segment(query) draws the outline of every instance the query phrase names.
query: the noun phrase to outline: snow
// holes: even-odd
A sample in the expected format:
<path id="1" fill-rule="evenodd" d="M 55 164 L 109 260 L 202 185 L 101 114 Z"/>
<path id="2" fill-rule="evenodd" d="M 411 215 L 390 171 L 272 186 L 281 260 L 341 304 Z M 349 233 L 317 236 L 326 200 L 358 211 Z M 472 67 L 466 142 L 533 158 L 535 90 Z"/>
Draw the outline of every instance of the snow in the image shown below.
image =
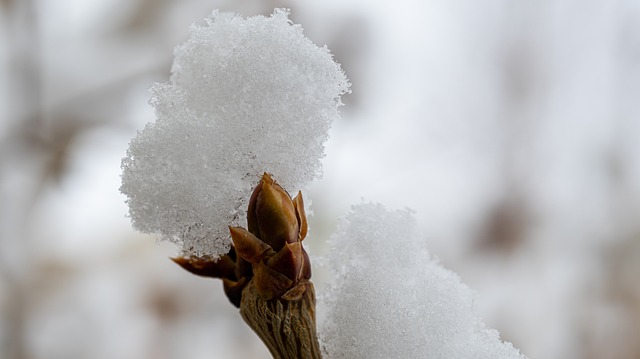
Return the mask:
<path id="1" fill-rule="evenodd" d="M 340 96 L 350 90 L 348 80 L 327 49 L 315 45 L 303 35 L 303 29 L 288 19 L 288 10 L 274 10 L 272 17 L 256 16 L 245 19 L 235 14 L 214 12 L 201 24 L 193 25 L 190 38 L 176 49 L 170 82 L 153 85 L 151 103 L 156 110 L 157 121 L 148 124 L 132 141 L 122 164 L 122 191 L 126 196 L 133 225 L 138 231 L 161 234 L 164 239 L 180 244 L 186 254 L 217 257 L 229 249 L 228 226 L 244 219 L 246 203 L 262 172 L 271 172 L 284 188 L 292 190 L 302 188 L 321 173 L 321 160 L 330 125 L 339 115 Z"/>
<path id="2" fill-rule="evenodd" d="M 476 313 L 473 291 L 461 282 L 457 275 L 443 267 L 429 255 L 424 242 L 417 233 L 415 220 L 410 210 L 390 211 L 380 204 L 360 204 L 353 207 L 330 240 L 328 254 L 314 260 L 332 273 L 328 289 L 319 295 L 318 314 L 320 321 L 318 329 L 322 344 L 328 358 L 443 358 L 477 359 L 524 358 L 512 345 L 501 341 L 497 331 L 486 328 Z"/>

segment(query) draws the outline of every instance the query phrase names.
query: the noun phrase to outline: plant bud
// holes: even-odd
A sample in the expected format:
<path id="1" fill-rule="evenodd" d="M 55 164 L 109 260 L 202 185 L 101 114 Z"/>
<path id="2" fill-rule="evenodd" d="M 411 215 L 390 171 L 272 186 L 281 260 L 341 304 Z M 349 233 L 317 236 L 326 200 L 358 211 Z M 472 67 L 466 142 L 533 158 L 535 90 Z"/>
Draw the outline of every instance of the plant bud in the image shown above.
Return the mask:
<path id="1" fill-rule="evenodd" d="M 230 227 L 230 232 L 237 255 L 252 264 L 255 287 L 261 297 L 268 300 L 273 298 L 280 297 L 294 288 L 301 282 L 310 278 L 311 274 L 308 256 L 303 248 L 301 242 L 307 234 L 307 223 L 301 192 L 294 199 L 266 173 L 252 194 L 248 208 L 248 230 L 237 227 Z M 300 296 L 305 291 L 301 289 Z"/>
<path id="2" fill-rule="evenodd" d="M 248 218 L 252 218 L 248 222 L 252 223 L 252 227 L 250 231 L 263 241 L 272 247 L 275 251 L 279 251 L 286 243 L 295 243 L 298 239 L 300 231 L 296 210 L 293 201 L 287 192 L 281 187 L 265 172 L 260 183 L 255 189 L 250 201 L 249 207 Z"/>
<path id="3" fill-rule="evenodd" d="M 302 245 L 302 241 L 306 236 L 308 226 L 301 192 L 292 199 L 286 191 L 272 179 L 269 174 L 264 173 L 261 180 L 254 190 L 249 202 L 247 218 L 248 230 L 240 227 L 228 227 L 234 245 L 228 253 L 216 260 L 206 257 L 192 257 L 172 258 L 174 262 L 193 274 L 208 277 L 222 278 L 227 297 L 235 306 L 240 306 L 243 291 L 251 280 L 258 295 L 264 299 L 283 298 L 287 300 L 297 300 L 304 294 L 311 277 L 311 269 L 308 256 Z"/>

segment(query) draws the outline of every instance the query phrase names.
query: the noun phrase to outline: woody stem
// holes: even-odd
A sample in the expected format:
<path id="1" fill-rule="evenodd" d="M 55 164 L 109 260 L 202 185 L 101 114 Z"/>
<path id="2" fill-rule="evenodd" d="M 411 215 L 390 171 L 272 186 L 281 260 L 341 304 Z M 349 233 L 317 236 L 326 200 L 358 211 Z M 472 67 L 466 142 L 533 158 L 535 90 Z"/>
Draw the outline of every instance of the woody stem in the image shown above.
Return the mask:
<path id="1" fill-rule="evenodd" d="M 315 301 L 315 292 L 312 282 L 305 283 L 306 289 L 300 299 L 290 300 L 279 298 L 264 300 L 257 293 L 252 280 L 243 291 L 240 312 L 244 320 L 258 335 L 268 348 L 275 359 L 296 359 L 300 358 L 321 359 L 321 356 L 316 334 Z"/>

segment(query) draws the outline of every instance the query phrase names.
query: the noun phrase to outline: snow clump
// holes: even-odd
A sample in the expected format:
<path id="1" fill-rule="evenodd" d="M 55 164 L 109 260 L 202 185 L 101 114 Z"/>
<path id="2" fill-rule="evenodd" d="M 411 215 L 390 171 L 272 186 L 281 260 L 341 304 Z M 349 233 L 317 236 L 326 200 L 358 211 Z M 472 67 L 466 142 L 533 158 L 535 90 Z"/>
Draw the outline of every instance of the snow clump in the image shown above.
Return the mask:
<path id="1" fill-rule="evenodd" d="M 340 96 L 350 90 L 348 80 L 326 47 L 318 47 L 303 35 L 303 29 L 289 21 L 287 10 L 275 10 L 270 17 L 258 16 L 245 19 L 235 14 L 214 12 L 201 24 L 193 25 L 189 40 L 176 48 L 170 82 L 153 85 L 151 103 L 155 109 L 157 120 L 148 124 L 132 141 L 122 164 L 123 170 L 121 192 L 126 195 L 133 226 L 143 232 L 161 234 L 163 238 L 179 244 L 187 255 L 218 257 L 229 250 L 228 227 L 243 219 L 248 198 L 263 172 L 271 172 L 284 188 L 296 191 L 318 175 L 330 124 L 339 117 Z"/>
<path id="2" fill-rule="evenodd" d="M 424 241 L 416 234 L 415 221 L 410 211 L 389 211 L 377 204 L 362 204 L 353 207 L 351 212 L 340 224 L 337 232 L 331 238 L 327 255 L 314 260 L 332 273 L 328 290 L 318 297 L 319 334 L 325 355 L 333 359 L 418 358 L 441 359 L 525 359 L 510 343 L 501 342 L 497 331 L 486 328 L 475 312 L 473 292 L 452 272 L 445 269 L 429 256 Z"/>

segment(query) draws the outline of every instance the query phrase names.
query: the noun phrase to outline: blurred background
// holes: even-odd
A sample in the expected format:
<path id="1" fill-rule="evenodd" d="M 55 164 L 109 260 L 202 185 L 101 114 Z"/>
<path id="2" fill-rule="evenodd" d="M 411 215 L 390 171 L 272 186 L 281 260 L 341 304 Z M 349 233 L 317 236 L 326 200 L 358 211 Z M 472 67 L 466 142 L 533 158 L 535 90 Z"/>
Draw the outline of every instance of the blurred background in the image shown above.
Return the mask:
<path id="1" fill-rule="evenodd" d="M 274 7 L 291 7 L 293 21 L 302 24 L 308 37 L 320 45 L 327 44 L 352 81 L 353 94 L 344 97 L 343 119 L 333 126 L 322 177 L 306 191 L 313 212 L 309 244 L 316 253 L 350 206 L 363 200 L 381 202 L 391 208 L 412 208 L 432 254 L 478 293 L 476 304 L 483 319 L 532 359 L 640 359 L 640 0 L 543 0 L 534 2 L 499 0 L 302 1 L 146 0 L 1 0 L 0 5 L 0 359 L 143 358 L 269 358 L 269 354 L 224 297 L 220 282 L 190 276 L 168 260 L 178 249 L 132 230 L 120 186 L 120 161 L 132 136 L 155 116 L 147 103 L 152 82 L 168 80 L 173 47 L 187 38 L 189 25 L 204 18 L 215 8 L 249 15 L 270 14 Z"/>

